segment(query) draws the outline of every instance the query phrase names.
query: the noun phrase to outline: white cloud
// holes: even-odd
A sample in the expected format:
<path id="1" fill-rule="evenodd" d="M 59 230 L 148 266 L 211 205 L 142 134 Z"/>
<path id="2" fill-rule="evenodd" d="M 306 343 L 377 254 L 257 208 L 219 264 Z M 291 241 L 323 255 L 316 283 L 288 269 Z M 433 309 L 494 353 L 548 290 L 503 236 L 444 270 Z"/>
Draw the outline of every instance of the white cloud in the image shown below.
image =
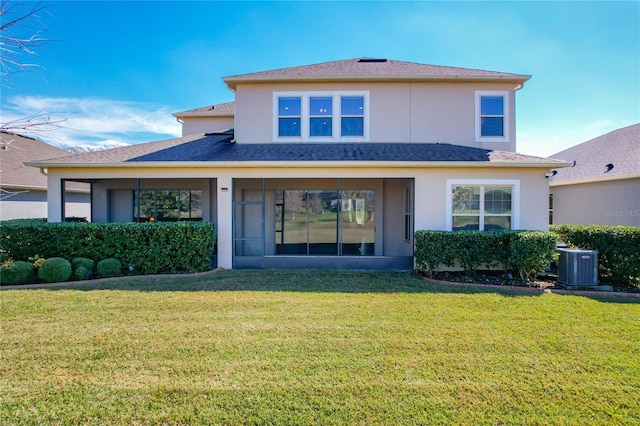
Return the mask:
<path id="1" fill-rule="evenodd" d="M 93 98 L 58 98 L 35 96 L 15 96 L 3 103 L 2 123 L 44 112 L 54 120 L 64 119 L 61 128 L 38 134 L 38 138 L 57 145 L 94 147 L 103 146 L 114 147 L 180 136 L 181 126 L 166 107 L 146 103 Z"/>

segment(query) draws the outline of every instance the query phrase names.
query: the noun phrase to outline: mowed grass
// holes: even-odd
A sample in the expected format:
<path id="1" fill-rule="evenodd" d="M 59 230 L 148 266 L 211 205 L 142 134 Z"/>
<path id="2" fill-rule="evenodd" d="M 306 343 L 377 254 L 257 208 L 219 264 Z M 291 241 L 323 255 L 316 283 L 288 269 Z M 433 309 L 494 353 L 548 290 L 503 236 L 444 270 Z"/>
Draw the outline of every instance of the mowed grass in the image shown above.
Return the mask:
<path id="1" fill-rule="evenodd" d="M 0 362 L 0 424 L 551 424 L 640 424 L 640 304 L 634 301 L 519 292 L 515 290 L 472 289 L 429 284 L 406 273 L 311 271 L 223 271 L 199 277 L 125 279 L 62 289 L 1 291 L 2 355 Z"/>

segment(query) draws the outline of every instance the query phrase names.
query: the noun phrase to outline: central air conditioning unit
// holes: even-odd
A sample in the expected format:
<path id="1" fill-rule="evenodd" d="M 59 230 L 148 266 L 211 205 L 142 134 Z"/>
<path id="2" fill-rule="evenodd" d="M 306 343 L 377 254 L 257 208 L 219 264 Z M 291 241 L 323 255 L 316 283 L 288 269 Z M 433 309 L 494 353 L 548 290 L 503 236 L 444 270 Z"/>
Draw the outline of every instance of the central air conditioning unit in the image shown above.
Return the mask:
<path id="1" fill-rule="evenodd" d="M 598 286 L 598 252 L 593 250 L 562 248 L 558 250 L 559 254 L 558 265 L 558 283 L 564 284 L 570 286 Z"/>

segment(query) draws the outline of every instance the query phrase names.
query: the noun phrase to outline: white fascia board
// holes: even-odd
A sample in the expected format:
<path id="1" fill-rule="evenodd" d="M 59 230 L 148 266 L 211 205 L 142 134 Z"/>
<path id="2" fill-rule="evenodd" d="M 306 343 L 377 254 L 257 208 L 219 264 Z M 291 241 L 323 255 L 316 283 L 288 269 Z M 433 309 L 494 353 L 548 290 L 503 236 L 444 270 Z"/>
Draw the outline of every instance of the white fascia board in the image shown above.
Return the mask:
<path id="1" fill-rule="evenodd" d="M 223 162 L 134 162 L 112 163 L 24 163 L 29 166 L 53 169 L 58 168 L 109 168 L 113 169 L 124 168 L 163 168 L 167 169 L 184 168 L 372 168 L 499 168 L 528 168 L 551 169 L 564 167 L 570 163 L 544 162 L 478 162 L 408 161 L 285 161 L 225 161 Z"/>
<path id="2" fill-rule="evenodd" d="M 438 76 L 357 76 L 349 75 L 351 76 L 328 76 L 320 77 L 316 76 L 294 77 L 257 77 L 237 78 L 231 77 L 222 79 L 230 90 L 234 90 L 237 84 L 256 84 L 310 82 L 326 83 L 331 82 L 408 82 L 483 82 L 496 82 L 513 83 L 518 85 L 522 85 L 532 77 L 530 75 L 496 76 L 484 75 L 480 76 L 466 75 Z"/>
<path id="3" fill-rule="evenodd" d="M 595 178 L 569 181 L 554 183 L 549 184 L 550 187 L 555 187 L 572 185 L 593 183 L 614 181 L 640 178 L 640 174 L 631 174 L 627 175 L 613 176 L 609 177 Z"/>
<path id="4" fill-rule="evenodd" d="M 27 190 L 39 190 L 46 191 L 47 187 L 45 186 L 32 186 L 28 185 L 10 184 L 1 184 L 0 188 L 6 189 Z"/>

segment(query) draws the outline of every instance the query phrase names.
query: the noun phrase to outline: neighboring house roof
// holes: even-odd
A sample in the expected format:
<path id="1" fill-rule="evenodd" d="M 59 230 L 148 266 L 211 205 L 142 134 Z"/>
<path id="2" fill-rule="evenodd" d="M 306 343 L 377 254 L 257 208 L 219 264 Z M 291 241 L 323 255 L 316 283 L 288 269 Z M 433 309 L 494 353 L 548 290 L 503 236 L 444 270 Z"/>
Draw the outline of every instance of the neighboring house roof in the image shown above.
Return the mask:
<path id="1" fill-rule="evenodd" d="M 386 165 L 398 167 L 445 167 L 449 166 L 532 167 L 562 167 L 565 162 L 507 152 L 445 144 L 431 143 L 287 143 L 241 144 L 233 143 L 233 132 L 219 133 L 192 135 L 179 138 L 81 154 L 70 157 L 29 163 L 37 167 L 138 167 L 177 166 L 181 164 L 196 166 L 236 167 L 254 165 L 273 167 L 299 165 L 307 166 L 314 162 L 327 166 L 333 163 L 356 165 L 374 164 L 377 168 Z"/>
<path id="2" fill-rule="evenodd" d="M 494 81 L 511 82 L 521 85 L 532 76 L 491 71 L 414 63 L 383 59 L 361 58 L 352 59 L 314 64 L 225 77 L 223 79 L 230 89 L 234 90 L 237 83 L 291 82 L 326 81 L 452 81 L 458 82 L 465 81 Z"/>
<path id="3" fill-rule="evenodd" d="M 557 170 L 557 174 L 551 177 L 550 181 L 551 185 L 578 183 L 593 181 L 621 179 L 640 177 L 640 124 L 636 124 L 610 132 L 550 156 L 549 158 L 562 160 L 574 166 Z"/>
<path id="4" fill-rule="evenodd" d="M 178 118 L 193 117 L 209 117 L 218 116 L 233 117 L 235 113 L 235 102 L 220 103 L 222 104 L 211 105 L 189 110 L 175 113 L 173 115 Z"/>
<path id="5" fill-rule="evenodd" d="M 73 156 L 69 152 L 32 138 L 3 131 L 0 134 L 0 185 L 4 188 L 13 188 L 39 190 L 46 190 L 47 186 L 47 177 L 41 173 L 38 169 L 25 166 L 23 162 L 33 161 L 37 161 L 65 156 Z M 84 187 L 77 184 L 70 183 L 66 185 L 68 189 L 80 189 Z"/>

